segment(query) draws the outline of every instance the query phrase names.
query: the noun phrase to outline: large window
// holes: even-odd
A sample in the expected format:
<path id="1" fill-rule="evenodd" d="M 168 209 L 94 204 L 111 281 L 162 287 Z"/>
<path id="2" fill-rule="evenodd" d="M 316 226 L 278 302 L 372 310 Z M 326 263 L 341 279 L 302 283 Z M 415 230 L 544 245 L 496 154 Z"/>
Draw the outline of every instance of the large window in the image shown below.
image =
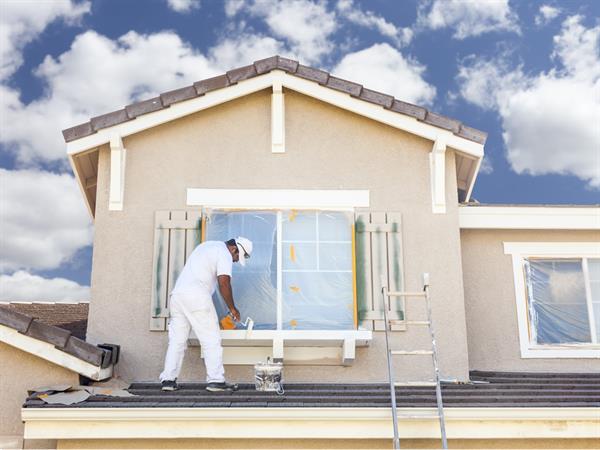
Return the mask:
<path id="1" fill-rule="evenodd" d="M 505 243 L 505 252 L 513 255 L 513 264 L 515 279 L 515 288 L 521 345 L 521 353 L 523 357 L 600 357 L 600 256 L 600 243 Z"/>
<path id="2" fill-rule="evenodd" d="M 241 211 L 213 210 L 206 213 L 206 240 L 226 240 L 233 237 L 244 236 L 253 241 L 254 249 L 251 258 L 245 268 L 234 265 L 232 282 L 236 304 L 243 317 L 250 317 L 255 321 L 255 329 L 302 330 L 317 330 L 354 329 L 356 324 L 353 263 L 353 213 L 341 211 L 313 211 L 297 210 Z M 219 316 L 223 317 L 227 312 L 222 301 L 216 293 L 215 304 Z"/>

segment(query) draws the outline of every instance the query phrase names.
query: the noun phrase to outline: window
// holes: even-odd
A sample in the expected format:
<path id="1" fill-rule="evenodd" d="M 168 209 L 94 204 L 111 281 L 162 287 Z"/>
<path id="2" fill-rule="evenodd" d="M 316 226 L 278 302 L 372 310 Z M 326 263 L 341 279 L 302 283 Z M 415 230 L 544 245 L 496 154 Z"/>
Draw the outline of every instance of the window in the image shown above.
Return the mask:
<path id="1" fill-rule="evenodd" d="M 232 280 L 235 301 L 243 319 L 250 316 L 255 322 L 254 328 L 259 330 L 351 330 L 356 328 L 356 316 L 353 262 L 353 212 L 343 211 L 272 210 L 261 211 L 210 210 L 206 212 L 206 239 L 224 241 L 232 237 L 243 236 L 253 240 L 253 255 L 244 269 L 235 264 Z M 228 311 L 220 298 L 215 304 L 219 318 L 223 317 Z"/>
<path id="2" fill-rule="evenodd" d="M 505 243 L 505 253 L 513 254 L 513 264 L 521 345 L 522 357 L 600 357 L 600 300 L 600 243 Z"/>

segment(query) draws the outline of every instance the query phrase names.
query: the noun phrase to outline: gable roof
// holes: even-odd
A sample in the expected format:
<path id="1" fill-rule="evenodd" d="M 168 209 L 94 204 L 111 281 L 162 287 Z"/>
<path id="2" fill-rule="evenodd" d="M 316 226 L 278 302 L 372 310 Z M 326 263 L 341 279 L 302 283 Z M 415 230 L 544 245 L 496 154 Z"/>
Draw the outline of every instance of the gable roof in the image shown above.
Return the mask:
<path id="1" fill-rule="evenodd" d="M 122 109 L 94 117 L 88 122 L 63 130 L 64 142 L 70 142 L 95 133 L 102 129 L 117 125 L 135 119 L 140 116 L 167 108 L 176 103 L 204 95 L 209 92 L 231 86 L 241 81 L 253 78 L 277 69 L 348 94 L 355 98 L 381 106 L 389 110 L 412 117 L 427 124 L 447 130 L 460 137 L 482 144 L 486 141 L 487 133 L 467 126 L 456 120 L 430 111 L 425 108 L 396 99 L 391 95 L 368 89 L 357 83 L 336 77 L 325 71 L 302 65 L 297 61 L 276 55 L 268 58 L 257 61 L 252 64 L 227 71 L 225 74 L 196 82 L 192 85 L 163 93 L 157 97 L 127 105 Z"/>
<path id="2" fill-rule="evenodd" d="M 5 305 L 0 305 L 0 341 L 26 352 L 81 374 L 92 379 L 99 380 L 108 378 L 112 375 L 113 355 L 112 351 L 96 346 L 77 337 L 69 330 L 45 323 L 37 318 L 20 312 L 16 308 Z"/>
<path id="3" fill-rule="evenodd" d="M 115 151 L 111 160 L 111 202 L 115 202 L 115 209 L 122 209 L 122 193 L 125 158 L 123 138 L 268 88 L 279 91 L 284 88 L 316 99 L 359 115 L 431 141 L 438 161 L 436 169 L 437 184 L 442 185 L 440 176 L 444 170 L 441 156 L 448 147 L 456 153 L 456 183 L 460 202 L 468 201 L 483 157 L 486 133 L 464 125 L 458 121 L 429 111 L 425 108 L 407 103 L 388 95 L 365 88 L 359 84 L 333 76 L 327 72 L 300 64 L 296 61 L 278 56 L 273 56 L 243 67 L 231 70 L 222 75 L 197 82 L 192 85 L 164 93 L 154 98 L 128 105 L 122 109 L 93 118 L 88 122 L 64 130 L 63 135 L 67 144 L 68 157 L 92 217 L 95 211 L 99 147 L 109 144 Z M 439 192 L 436 188 L 435 198 L 446 198 Z"/>

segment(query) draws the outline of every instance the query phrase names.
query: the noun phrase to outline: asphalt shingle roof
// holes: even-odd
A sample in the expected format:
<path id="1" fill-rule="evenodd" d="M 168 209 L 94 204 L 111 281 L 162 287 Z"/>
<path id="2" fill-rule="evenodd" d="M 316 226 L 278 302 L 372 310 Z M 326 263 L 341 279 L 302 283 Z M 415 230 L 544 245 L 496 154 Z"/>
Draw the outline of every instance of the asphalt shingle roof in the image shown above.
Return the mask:
<path id="1" fill-rule="evenodd" d="M 364 407 L 390 407 L 389 384 L 322 384 L 316 383 L 284 384 L 285 394 L 280 396 L 274 393 L 257 392 L 252 384 L 242 384 L 236 393 L 210 393 L 205 390 L 205 383 L 183 383 L 180 390 L 172 392 L 161 392 L 159 383 L 133 383 L 127 390 L 136 396 L 119 398 L 95 395 L 80 403 L 64 407 L 91 407 L 114 408 L 159 407 L 175 408 L 182 407 L 213 408 L 244 407 L 284 407 L 341 407 L 345 408 Z M 444 407 L 600 407 L 600 374 L 513 373 L 473 371 L 470 384 L 442 384 Z M 402 387 L 395 390 L 398 407 L 436 407 L 434 387 Z M 24 407 L 31 408 L 56 407 L 60 405 L 48 405 L 33 395 L 26 400 Z"/>

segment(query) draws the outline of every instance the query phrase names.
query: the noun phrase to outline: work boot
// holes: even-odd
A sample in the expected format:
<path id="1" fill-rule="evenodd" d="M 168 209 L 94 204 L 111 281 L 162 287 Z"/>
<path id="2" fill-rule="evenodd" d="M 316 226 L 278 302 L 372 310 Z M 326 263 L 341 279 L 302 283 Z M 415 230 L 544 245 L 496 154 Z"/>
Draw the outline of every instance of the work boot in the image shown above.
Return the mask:
<path id="1" fill-rule="evenodd" d="M 179 389 L 179 387 L 176 382 L 176 380 L 163 380 L 161 383 L 161 390 L 164 391 L 174 391 Z"/>
<path id="2" fill-rule="evenodd" d="M 206 386 L 206 390 L 212 392 L 221 392 L 226 391 L 230 392 L 239 390 L 238 389 L 238 385 L 236 384 L 232 384 L 225 382 L 211 382 Z"/>

